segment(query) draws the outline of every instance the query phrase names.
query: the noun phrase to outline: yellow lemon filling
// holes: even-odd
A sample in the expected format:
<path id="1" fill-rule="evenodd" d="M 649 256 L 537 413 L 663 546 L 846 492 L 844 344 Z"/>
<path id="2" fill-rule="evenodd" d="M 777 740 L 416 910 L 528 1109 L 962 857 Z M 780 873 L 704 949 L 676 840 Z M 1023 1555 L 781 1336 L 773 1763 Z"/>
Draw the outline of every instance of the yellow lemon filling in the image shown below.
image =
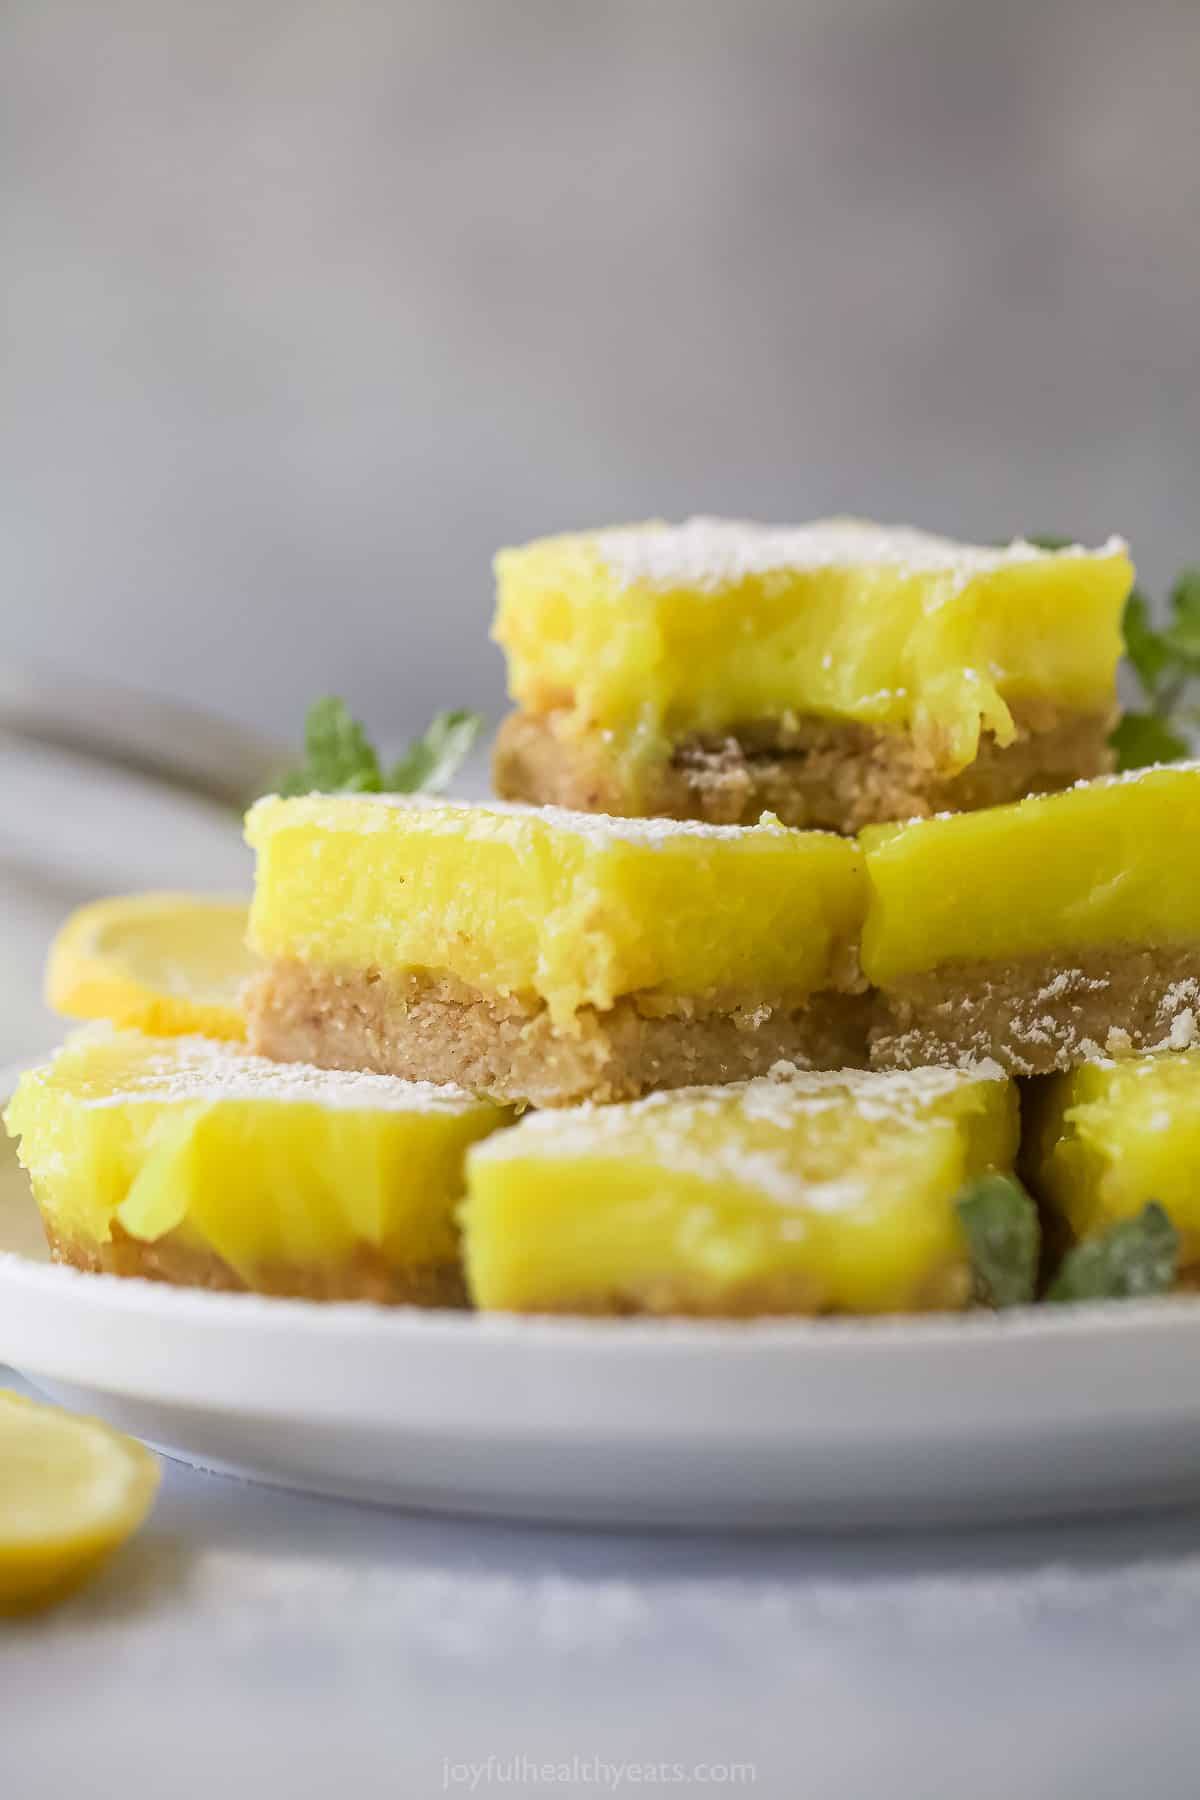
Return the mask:
<path id="1" fill-rule="evenodd" d="M 802 714 L 912 733 L 943 773 L 958 772 L 974 759 L 983 729 L 1003 746 L 1014 739 L 1011 701 L 1043 700 L 1062 708 L 1103 713 L 1114 705 L 1122 609 L 1134 576 L 1125 546 L 1115 538 L 1097 550 L 1043 551 L 1021 541 L 1001 549 L 961 544 L 910 529 L 837 518 L 787 530 L 725 520 L 697 519 L 554 537 L 500 552 L 496 560 L 498 599 L 493 635 L 507 655 L 511 697 L 526 713 L 565 715 L 579 731 L 610 730 L 616 752 L 637 761 L 686 734 L 719 732 L 746 723 Z"/>
<path id="2" fill-rule="evenodd" d="M 766 820 L 752 829 L 609 818 L 527 807 L 316 795 L 260 801 L 248 815 L 247 836 L 258 857 L 249 939 L 259 955 L 337 971 L 444 972 L 485 993 L 540 997 L 560 1024 L 588 1004 L 606 1010 L 623 994 L 654 991 L 669 995 L 798 998 L 846 981 L 862 917 L 865 885 L 858 848 L 829 834 L 792 832 Z"/>
<path id="3" fill-rule="evenodd" d="M 535 1114 L 469 1155 L 463 1245 L 472 1297 L 479 1307 L 523 1311 L 677 1311 L 713 1314 L 840 1311 L 870 1313 L 964 1305 L 968 1295 L 966 1245 L 953 1203 L 965 1180 L 987 1169 L 1010 1169 L 1018 1138 L 1016 1089 L 999 1075 L 927 1070 L 908 1075 L 814 1074 L 658 1095 L 632 1104 Z"/>
<path id="4" fill-rule="evenodd" d="M 1167 1056 L 1150 1056 L 1089 1063 L 1043 1084 L 1036 1101 L 1028 1153 L 1031 1179 L 1078 1239 L 1099 1235 L 1115 1222 L 1137 1215 L 1150 1200 L 1162 1204 L 1182 1238 L 1181 1263 L 1185 1267 L 1200 1257 L 1200 1051 L 1186 1051 Z"/>
<path id="5" fill-rule="evenodd" d="M 51 945 L 46 974 L 47 1005 L 63 1016 L 80 1020 L 102 1020 L 163 1035 L 196 1033 L 214 1038 L 242 1040 L 246 1033 L 239 997 L 242 984 L 260 969 L 259 961 L 246 946 L 247 900 L 165 891 L 102 899 L 74 911 Z"/>
<path id="6" fill-rule="evenodd" d="M 1200 764 L 1178 764 L 1094 781 L 1058 794 L 979 812 L 869 828 L 860 835 L 871 889 L 862 942 L 862 971 L 876 985 L 958 961 L 985 962 L 1116 945 L 1185 945 L 1200 942 Z"/>
<path id="7" fill-rule="evenodd" d="M 27 1612 L 60 1600 L 82 1583 L 142 1522 L 152 1504 L 159 1482 L 158 1461 L 135 1441 L 97 1421 L 33 1403 L 9 1391 L 0 1391 L 0 1614 Z"/>
<path id="8" fill-rule="evenodd" d="M 456 1090 L 382 1076 L 277 1065 L 229 1047 L 197 1038 L 154 1039 L 130 1032 L 79 1036 L 45 1065 L 23 1074 L 5 1116 L 49 1230 L 69 1245 L 105 1246 L 116 1231 L 145 1245 L 170 1239 L 185 1251 L 212 1254 L 253 1288 L 271 1271 L 347 1265 L 365 1250 L 391 1269 L 436 1267 L 457 1260 L 455 1208 L 463 1190 L 463 1158 L 469 1146 L 505 1121 L 504 1109 Z"/>

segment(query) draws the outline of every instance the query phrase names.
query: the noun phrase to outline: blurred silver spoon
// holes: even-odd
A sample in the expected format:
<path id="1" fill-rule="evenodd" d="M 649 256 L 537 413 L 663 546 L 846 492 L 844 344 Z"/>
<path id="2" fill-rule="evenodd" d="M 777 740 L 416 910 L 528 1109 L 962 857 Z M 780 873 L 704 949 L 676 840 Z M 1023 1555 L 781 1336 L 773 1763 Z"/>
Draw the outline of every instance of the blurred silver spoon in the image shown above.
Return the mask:
<path id="1" fill-rule="evenodd" d="M 158 778 L 174 786 L 238 808 L 274 784 L 288 760 L 283 748 L 218 716 L 117 684 L 49 667 L 0 659 L 0 731 L 82 753 L 104 762 Z"/>

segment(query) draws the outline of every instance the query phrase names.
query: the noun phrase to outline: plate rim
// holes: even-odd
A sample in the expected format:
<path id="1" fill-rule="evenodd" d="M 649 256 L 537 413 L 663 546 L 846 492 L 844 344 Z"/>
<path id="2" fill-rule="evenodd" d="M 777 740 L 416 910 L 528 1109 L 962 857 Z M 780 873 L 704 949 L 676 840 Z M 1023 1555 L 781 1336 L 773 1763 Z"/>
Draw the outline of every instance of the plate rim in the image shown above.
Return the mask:
<path id="1" fill-rule="evenodd" d="M 71 1296 L 93 1311 L 115 1311 L 145 1316 L 172 1314 L 193 1324 L 251 1330 L 300 1327 L 315 1334 L 414 1334 L 455 1344 L 489 1338 L 547 1337 L 578 1348 L 602 1343 L 613 1350 L 656 1348 L 684 1350 L 711 1345 L 777 1349 L 790 1343 L 809 1351 L 874 1348 L 927 1350 L 939 1342 L 958 1343 L 1059 1342 L 1120 1333 L 1168 1332 L 1200 1324 L 1200 1294 L 1186 1293 L 1139 1300 L 1092 1301 L 1071 1306 L 1028 1305 L 998 1311 L 801 1317 L 705 1318 L 690 1316 L 538 1314 L 381 1304 L 367 1300 L 315 1301 L 294 1297 L 208 1290 L 36 1261 L 19 1251 L 0 1248 L 0 1289 L 11 1283 L 61 1301 Z"/>

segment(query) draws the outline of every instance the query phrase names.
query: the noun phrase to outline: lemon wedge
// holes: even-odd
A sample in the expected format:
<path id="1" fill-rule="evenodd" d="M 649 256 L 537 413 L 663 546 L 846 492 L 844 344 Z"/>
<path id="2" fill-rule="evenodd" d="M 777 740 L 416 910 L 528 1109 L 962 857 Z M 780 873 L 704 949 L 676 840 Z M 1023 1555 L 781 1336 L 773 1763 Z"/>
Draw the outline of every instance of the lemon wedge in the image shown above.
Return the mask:
<path id="1" fill-rule="evenodd" d="M 75 1589 L 141 1524 L 152 1504 L 160 1479 L 158 1461 L 140 1444 L 96 1420 L 31 1402 L 9 1391 L 0 1391 L 0 1614 L 22 1613 L 52 1604 Z"/>
<path id="2" fill-rule="evenodd" d="M 242 983 L 261 966 L 245 945 L 248 903 L 232 897 L 164 892 L 100 899 L 70 915 L 51 946 L 46 975 L 46 999 L 52 1010 L 74 1019 L 101 1020 L 159 1035 L 199 1034 L 212 1038 L 241 1041 L 247 1033 L 238 997 Z"/>

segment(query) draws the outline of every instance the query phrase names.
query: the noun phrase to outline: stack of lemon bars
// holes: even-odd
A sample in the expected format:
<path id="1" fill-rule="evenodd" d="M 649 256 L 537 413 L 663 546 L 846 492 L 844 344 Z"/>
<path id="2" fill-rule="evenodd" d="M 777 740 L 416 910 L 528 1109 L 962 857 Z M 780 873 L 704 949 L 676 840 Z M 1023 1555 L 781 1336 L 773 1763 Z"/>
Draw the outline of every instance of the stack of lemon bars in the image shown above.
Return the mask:
<path id="1" fill-rule="evenodd" d="M 1200 1202 L 1189 1176 L 1200 1125 L 1200 768 L 1184 763 L 1112 774 L 1122 613 L 1134 578 L 1125 545 L 985 548 L 846 519 L 787 529 L 700 518 L 548 539 L 499 555 L 496 626 L 515 704 L 494 748 L 496 801 L 482 804 L 365 791 L 262 798 L 246 821 L 258 866 L 243 991 L 202 1014 L 148 988 L 139 1007 L 96 966 L 66 1010 L 108 1018 L 23 1079 L 8 1112 L 57 1258 L 87 1269 L 258 1292 L 535 1312 L 753 1316 L 953 1310 L 987 1299 L 987 1217 L 975 1240 L 963 1198 L 1033 1187 L 1044 1243 L 1086 1249 L 1155 1202 L 1169 1214 L 1173 1280 L 1187 1280 Z M 238 912 L 193 908 L 195 933 L 241 929 Z"/>

